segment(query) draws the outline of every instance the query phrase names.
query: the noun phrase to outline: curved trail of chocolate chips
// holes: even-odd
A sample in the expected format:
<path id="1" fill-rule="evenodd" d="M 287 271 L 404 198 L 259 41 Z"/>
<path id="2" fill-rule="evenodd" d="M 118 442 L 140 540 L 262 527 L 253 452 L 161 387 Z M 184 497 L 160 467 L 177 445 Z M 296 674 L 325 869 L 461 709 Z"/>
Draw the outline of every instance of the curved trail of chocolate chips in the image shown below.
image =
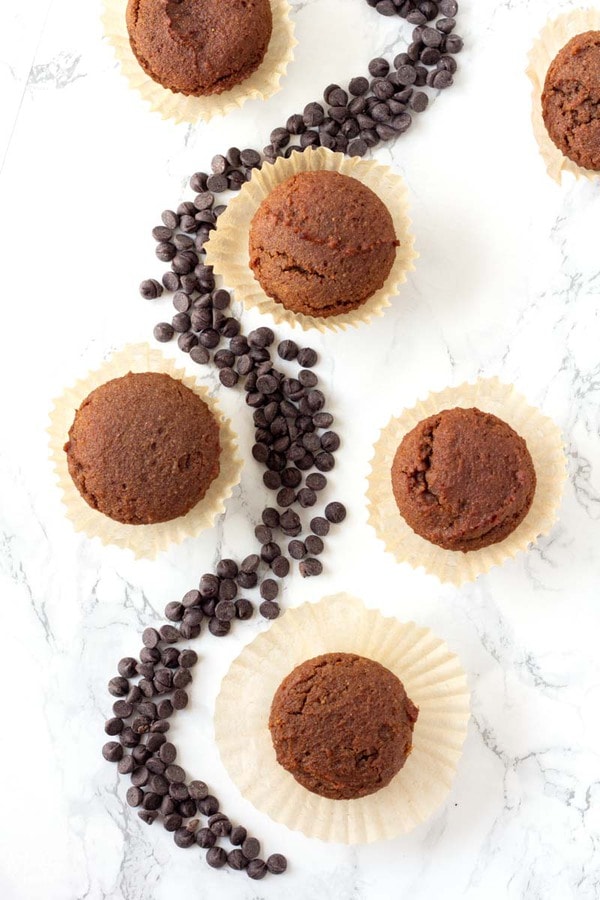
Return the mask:
<path id="1" fill-rule="evenodd" d="M 260 844 L 240 826 L 233 826 L 204 782 L 186 780 L 186 774 L 175 762 L 177 750 L 167 739 L 170 716 L 187 706 L 191 670 L 199 658 L 193 649 L 176 650 L 174 643 L 197 638 L 205 621 L 213 636 L 226 636 L 233 621 L 252 617 L 253 603 L 238 594 L 260 587 L 260 613 L 267 619 L 277 618 L 279 585 L 267 570 L 284 579 L 290 570 L 290 561 L 275 539 L 278 531 L 291 539 L 287 554 L 298 562 L 304 577 L 321 574 L 320 552 L 331 523 L 343 522 L 346 508 L 335 502 L 325 506 L 325 516 L 313 517 L 309 536 L 301 540 L 302 520 L 292 507 L 311 508 L 326 485 L 325 473 L 333 468 L 340 438 L 329 429 L 333 421 L 312 369 L 318 359 L 315 352 L 287 340 L 278 345 L 278 356 L 302 366 L 296 378 L 285 375 L 275 367 L 270 348 L 276 339 L 272 329 L 262 327 L 244 337 L 239 320 L 226 313 L 230 300 L 229 292 L 217 286 L 211 269 L 203 264 L 204 246 L 226 204 L 215 205 L 215 194 L 239 190 L 255 168 L 315 145 L 360 157 L 380 142 L 394 139 L 411 127 L 413 113 L 426 110 L 429 98 L 420 86 L 443 90 L 451 85 L 457 67 L 454 57 L 464 44 L 454 32 L 457 0 L 367 0 L 381 15 L 402 17 L 415 26 L 409 46 L 390 63 L 381 57 L 369 63 L 370 78 L 352 78 L 347 91 L 333 84 L 324 90 L 324 103 L 311 103 L 273 131 L 263 152 L 233 148 L 212 160 L 212 173 L 197 172 L 189 181 L 195 199 L 162 213 L 162 224 L 153 230 L 158 258 L 171 265 L 160 281 L 148 278 L 139 286 L 143 298 L 153 300 L 171 290 L 176 313 L 170 323 L 160 322 L 154 330 L 155 339 L 167 343 L 177 334 L 179 348 L 198 364 L 215 363 L 222 385 L 233 389 L 243 378 L 247 405 L 254 410 L 255 438 L 253 457 L 267 467 L 262 480 L 276 495 L 276 506 L 265 508 L 255 534 L 261 548 L 240 563 L 225 558 L 178 602 L 170 602 L 164 611 L 169 623 L 145 630 L 139 659 L 125 658 L 118 663 L 118 675 L 109 681 L 114 716 L 105 723 L 105 733 L 114 738 L 103 746 L 104 759 L 118 763 L 119 773 L 132 775 L 127 801 L 149 825 L 159 818 L 181 848 L 197 844 L 207 850 L 208 865 L 243 870 L 253 879 L 284 872 L 288 863 L 280 853 L 260 860 Z M 232 846 L 228 853 L 218 842 L 226 837 Z M 218 349 L 223 339 L 229 340 L 228 348 Z"/>

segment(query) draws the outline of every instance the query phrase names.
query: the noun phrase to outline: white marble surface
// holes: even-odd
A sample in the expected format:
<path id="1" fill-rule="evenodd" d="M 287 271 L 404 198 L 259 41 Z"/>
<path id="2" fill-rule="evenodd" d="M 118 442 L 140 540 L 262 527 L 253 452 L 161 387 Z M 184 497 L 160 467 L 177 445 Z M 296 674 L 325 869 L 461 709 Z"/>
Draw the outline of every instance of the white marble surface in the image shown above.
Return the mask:
<path id="1" fill-rule="evenodd" d="M 251 529 L 265 498 L 256 463 L 249 461 L 226 516 L 213 530 L 148 563 L 75 534 L 63 514 L 47 457 L 45 428 L 51 397 L 118 346 L 147 337 L 162 304 L 145 304 L 136 293 L 140 278 L 158 272 L 149 233 L 161 209 L 183 198 L 186 177 L 233 143 L 262 147 L 269 130 L 331 82 L 364 72 L 368 59 L 394 42 L 400 23 L 377 16 L 362 0 L 295 0 L 298 52 L 279 96 L 203 127 L 174 126 L 149 113 L 122 80 L 101 33 L 98 1 L 34 0 L 0 6 L 0 252 L 5 313 L 1 330 L 2 438 L 0 445 L 0 613 L 4 694 L 1 741 L 0 896 L 5 900 L 139 900 L 149 898 L 306 898 L 450 900 L 454 898 L 567 900 L 600 896 L 600 667 L 599 660 L 600 490 L 599 393 L 600 183 L 566 181 L 560 188 L 547 178 L 530 130 L 526 53 L 546 17 L 573 4 L 546 0 L 481 0 L 464 4 L 459 29 L 467 41 L 458 82 L 401 140 L 375 154 L 407 178 L 420 261 L 386 318 L 348 334 L 316 337 L 322 376 L 345 443 L 332 481 L 351 511 L 347 525 L 331 542 L 322 579 L 291 582 L 283 603 L 290 605 L 340 590 L 353 590 L 371 606 L 431 626 L 461 655 L 473 693 L 473 719 L 450 799 L 426 825 L 391 843 L 351 849 L 320 844 L 275 825 L 240 798 L 217 760 L 210 715 L 221 677 L 241 646 L 265 625 L 251 621 L 224 642 L 202 640 L 192 706 L 177 728 L 184 764 L 212 784 L 230 814 L 291 860 L 287 877 L 254 883 L 238 873 L 210 871 L 196 850 L 180 851 L 157 825 L 148 829 L 124 803 L 126 784 L 100 756 L 104 718 L 111 708 L 105 686 L 120 655 L 138 651 L 140 633 L 221 554 L 251 551 Z M 570 478 L 557 527 L 535 548 L 460 591 L 398 565 L 385 554 L 366 522 L 364 486 L 372 443 L 388 417 L 427 392 L 471 377 L 496 374 L 513 383 L 565 429 Z M 241 396 L 221 392 L 247 453 L 251 432 Z"/>

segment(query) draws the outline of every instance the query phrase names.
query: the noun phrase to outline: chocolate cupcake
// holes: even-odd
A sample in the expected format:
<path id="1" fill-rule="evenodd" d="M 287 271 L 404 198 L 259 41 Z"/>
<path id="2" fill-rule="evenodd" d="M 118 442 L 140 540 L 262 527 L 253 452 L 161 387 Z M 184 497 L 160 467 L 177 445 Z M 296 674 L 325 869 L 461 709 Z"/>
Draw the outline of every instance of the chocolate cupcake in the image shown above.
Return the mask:
<path id="1" fill-rule="evenodd" d="M 271 315 L 275 322 L 308 330 L 342 330 L 382 315 L 413 268 L 416 255 L 408 214 L 407 191 L 402 178 L 377 162 L 348 157 L 321 147 L 279 158 L 273 164 L 253 171 L 252 177 L 230 201 L 205 247 L 207 262 L 241 298 L 246 307 Z"/>
<path id="2" fill-rule="evenodd" d="M 427 629 L 386 617 L 345 593 L 290 609 L 242 650 L 223 680 L 215 710 L 215 734 L 222 761 L 245 798 L 276 821 L 320 840 L 359 844 L 388 839 L 407 832 L 426 820 L 447 796 L 465 735 L 470 706 L 465 673 L 449 647 Z"/>
<path id="3" fill-rule="evenodd" d="M 190 389 L 167 374 L 147 372 L 128 374 L 110 381 L 93 390 L 77 410 L 65 447 L 70 475 L 79 492 L 88 505 L 114 520 L 129 525 L 152 524 L 169 521 L 184 515 L 201 500 L 219 473 L 219 426 L 207 404 Z"/>
<path id="4" fill-rule="evenodd" d="M 251 223 L 249 238 L 250 267 L 266 294 L 291 311 L 313 316 L 336 316 L 359 307 L 383 286 L 391 270 L 399 243 L 390 212 L 374 192 L 355 178 L 331 170 L 298 173 L 277 186 L 260 205 Z"/>
<path id="5" fill-rule="evenodd" d="M 334 800 L 354 799 L 372 794 L 386 786 L 404 765 L 411 749 L 413 728 L 419 712 L 408 698 L 401 682 L 392 672 L 373 660 L 347 653 L 328 653 L 300 664 L 284 680 L 276 691 L 271 707 L 269 726 L 278 761 L 297 781 L 311 792 Z"/>
<path id="6" fill-rule="evenodd" d="M 392 488 L 400 513 L 411 528 L 425 539 L 445 549 L 466 552 L 487 547 L 504 539 L 515 530 L 528 513 L 533 501 L 536 485 L 535 469 L 525 441 L 505 422 L 493 415 L 476 409 L 455 408 L 443 411 L 422 421 L 404 437 L 396 453 L 391 472 Z"/>
<path id="7" fill-rule="evenodd" d="M 242 466 L 233 429 L 206 388 L 148 344 L 131 344 L 115 352 L 98 367 L 69 386 L 55 399 L 50 415 L 49 435 L 51 456 L 66 512 L 75 529 L 106 544 L 125 548 L 137 557 L 153 558 L 163 550 L 211 527 L 238 483 Z"/>
<path id="8" fill-rule="evenodd" d="M 573 37 L 557 54 L 547 71 L 541 100 L 543 120 L 550 138 L 559 150 L 577 165 L 589 170 L 600 171 L 600 31 L 587 31 Z"/>
<path id="9" fill-rule="evenodd" d="M 267 51 L 273 28 L 273 18 L 269 0 L 189 0 L 129 0 L 126 13 L 126 22 L 131 48 L 141 67 L 156 82 L 174 92 L 196 97 L 218 94 L 231 89 L 245 80 L 261 65 Z"/>

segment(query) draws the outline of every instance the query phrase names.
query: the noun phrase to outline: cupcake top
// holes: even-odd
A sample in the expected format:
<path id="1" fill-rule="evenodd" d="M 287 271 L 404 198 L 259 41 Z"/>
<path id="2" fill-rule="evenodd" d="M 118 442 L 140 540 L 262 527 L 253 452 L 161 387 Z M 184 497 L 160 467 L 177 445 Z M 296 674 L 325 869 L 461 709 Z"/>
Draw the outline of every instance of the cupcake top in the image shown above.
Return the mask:
<path id="1" fill-rule="evenodd" d="M 532 460 L 525 441 L 505 422 L 493 415 L 476 409 L 456 408 L 445 410 L 422 421 L 402 439 L 394 458 L 391 475 L 394 496 L 401 515 L 415 532 L 427 540 L 445 549 L 467 552 L 489 546 L 506 538 L 524 519 L 532 504 L 536 486 L 536 476 Z"/>
<path id="2" fill-rule="evenodd" d="M 398 242 L 390 212 L 374 192 L 356 179 L 333 171 L 323 170 L 296 174 L 277 186 L 261 204 L 251 222 L 249 240 L 250 266 L 265 293 L 291 311 L 321 317 L 335 316 L 356 309 L 383 286 L 394 262 Z"/>
<path id="3" fill-rule="evenodd" d="M 312 792 L 331 799 L 354 799 L 371 794 L 386 786 L 403 766 L 411 749 L 413 728 L 419 712 L 408 698 L 400 679 L 380 663 L 354 654 L 328 653 L 305 662 L 295 668 L 281 683 L 274 696 L 269 719 L 269 727 L 278 762 L 302 785 Z"/>
<path id="4" fill-rule="evenodd" d="M 573 37 L 559 52 L 552 62 L 547 72 L 542 98 L 542 110 L 544 122 L 550 137 L 562 153 L 578 165 L 588 169 L 600 171 L 600 31 L 589 31 Z"/>
<path id="5" fill-rule="evenodd" d="M 265 56 L 272 33 L 272 12 L 269 0 L 154 0 L 128 0 L 126 20 L 132 50 L 143 69 L 153 80 L 174 92 L 195 96 L 219 94 L 232 88 L 243 81 L 259 67 Z"/>
<path id="6" fill-rule="evenodd" d="M 90 506 L 117 521 L 132 525 L 165 522 L 184 515 L 200 501 L 219 472 L 220 441 L 219 424 L 204 401 L 179 381 L 166 374 L 147 372 L 126 375 L 109 381 L 92 391 L 77 410 L 65 448 L 70 475 L 81 495 Z"/>

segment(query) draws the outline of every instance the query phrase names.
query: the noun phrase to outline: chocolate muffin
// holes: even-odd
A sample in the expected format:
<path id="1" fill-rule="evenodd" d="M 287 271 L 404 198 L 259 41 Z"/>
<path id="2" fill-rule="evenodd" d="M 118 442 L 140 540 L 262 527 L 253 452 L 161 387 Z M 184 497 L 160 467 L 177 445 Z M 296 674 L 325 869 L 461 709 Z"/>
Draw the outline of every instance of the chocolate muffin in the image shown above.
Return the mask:
<path id="1" fill-rule="evenodd" d="M 525 441 L 505 422 L 493 415 L 476 409 L 455 408 L 443 411 L 422 421 L 404 437 L 395 455 L 391 473 L 393 491 L 400 513 L 413 530 L 427 540 L 445 549 L 465 552 L 489 546 L 506 538 L 524 519 L 532 504 L 536 486 L 536 476 L 532 460 Z"/>
<path id="2" fill-rule="evenodd" d="M 578 165 L 588 169 L 600 171 L 600 31 L 590 31 L 575 36 L 559 52 L 548 69 L 542 96 L 542 114 L 549 136 L 562 153 Z"/>
<path id="3" fill-rule="evenodd" d="M 195 96 L 219 94 L 232 88 L 243 81 L 259 67 L 265 56 L 272 33 L 272 12 L 269 0 L 158 0 L 127 0 L 126 21 L 132 50 L 143 69 L 153 80 L 174 92 Z"/>
<path id="4" fill-rule="evenodd" d="M 398 242 L 390 212 L 376 194 L 356 179 L 332 171 L 301 172 L 277 186 L 261 204 L 251 223 L 249 240 L 250 266 L 266 294 L 290 310 L 320 317 L 335 316 L 357 308 L 383 286 L 394 262 Z"/>
<path id="5" fill-rule="evenodd" d="M 371 794 L 386 786 L 403 766 L 411 750 L 413 730 L 419 711 L 408 698 L 401 682 L 392 672 L 373 660 L 346 653 L 329 653 L 307 661 L 296 667 L 284 680 L 275 693 L 270 712 L 269 727 L 278 762 L 302 785 L 312 792 L 331 799 L 354 799 Z"/>
<path id="6" fill-rule="evenodd" d="M 70 475 L 84 500 L 93 508 L 122 523 L 134 525 L 164 522 L 184 515 L 200 501 L 219 472 L 220 441 L 218 424 L 207 404 L 191 390 L 169 375 L 150 372 L 129 374 L 105 383 L 90 393 L 77 411 L 65 447 Z"/>

